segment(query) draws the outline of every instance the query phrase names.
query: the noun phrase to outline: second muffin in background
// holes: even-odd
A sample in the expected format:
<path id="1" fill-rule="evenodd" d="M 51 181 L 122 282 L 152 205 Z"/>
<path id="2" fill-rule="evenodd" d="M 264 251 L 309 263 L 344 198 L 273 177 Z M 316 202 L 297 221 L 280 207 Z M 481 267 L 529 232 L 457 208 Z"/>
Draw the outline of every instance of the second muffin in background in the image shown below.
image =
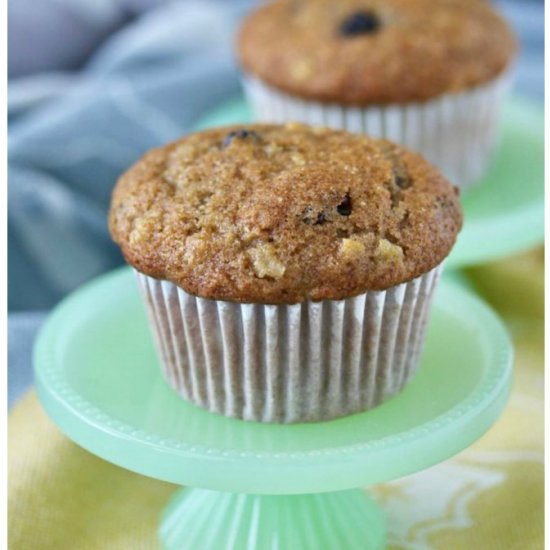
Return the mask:
<path id="1" fill-rule="evenodd" d="M 238 54 L 245 73 L 245 90 L 257 122 L 284 122 L 295 120 L 387 138 L 422 154 L 457 185 L 465 186 L 476 182 L 486 169 L 495 143 L 495 134 L 502 101 L 516 49 L 516 41 L 510 28 L 486 0 L 278 0 L 261 7 L 246 20 L 239 35 Z"/>
<path id="2" fill-rule="evenodd" d="M 194 134 L 149 153 L 120 178 L 114 190 L 110 214 L 110 232 L 137 273 L 149 311 L 167 381 L 183 398 L 217 413 L 245 419 L 269 422 L 292 422 L 325 420 L 372 408 L 402 390 L 418 367 L 431 300 L 443 262 L 451 249 L 463 221 L 456 190 L 422 158 L 388 142 L 323 128 L 289 124 L 220 128 Z"/>

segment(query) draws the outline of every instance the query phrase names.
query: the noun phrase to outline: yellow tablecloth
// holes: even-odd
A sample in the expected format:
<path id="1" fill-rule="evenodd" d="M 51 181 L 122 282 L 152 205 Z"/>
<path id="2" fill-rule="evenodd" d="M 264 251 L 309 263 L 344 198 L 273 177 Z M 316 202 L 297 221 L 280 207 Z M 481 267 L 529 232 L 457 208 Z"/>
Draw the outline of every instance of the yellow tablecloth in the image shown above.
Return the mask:
<path id="1" fill-rule="evenodd" d="M 389 548 L 403 550 L 538 550 L 543 548 L 543 252 L 536 251 L 509 260 L 470 270 L 468 275 L 481 292 L 504 317 L 512 333 L 516 348 L 514 387 L 509 405 L 499 422 L 475 445 L 453 458 L 425 471 L 375 488 L 375 493 L 387 516 Z M 34 392 L 30 392 L 14 409 L 9 418 L 9 550 L 83 550 L 148 549 L 157 548 L 156 531 L 160 511 L 174 490 L 174 486 L 127 472 L 84 451 L 63 436 L 44 414 Z"/>

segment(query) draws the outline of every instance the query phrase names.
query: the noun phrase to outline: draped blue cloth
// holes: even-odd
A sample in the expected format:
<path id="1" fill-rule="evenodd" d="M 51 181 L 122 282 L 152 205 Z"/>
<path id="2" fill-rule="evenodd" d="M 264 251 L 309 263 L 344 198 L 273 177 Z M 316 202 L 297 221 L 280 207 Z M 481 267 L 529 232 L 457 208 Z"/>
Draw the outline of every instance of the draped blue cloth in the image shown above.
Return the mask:
<path id="1" fill-rule="evenodd" d="M 121 256 L 108 237 L 106 218 L 110 194 L 117 177 L 145 151 L 182 135 L 206 112 L 239 91 L 238 76 L 232 51 L 234 27 L 251 2 L 188 2 L 165 3 L 120 26 L 125 12 L 110 0 L 34 1 L 31 6 L 39 8 L 29 22 L 24 17 L 33 12 L 29 1 L 15 0 L 10 11 L 10 70 L 9 103 L 9 309 L 48 309 L 65 294 L 83 282 L 121 263 Z M 80 55 L 87 53 L 94 38 L 102 42 L 78 70 L 56 70 L 56 55 L 59 68 L 73 67 Z M 67 6 L 76 11 L 61 17 L 56 11 Z M 25 42 L 30 38 L 38 40 L 33 50 Z M 104 40 L 105 31 L 117 29 Z M 35 35 L 32 26 L 42 30 Z M 48 37 L 43 27 L 52 30 Z M 83 29 L 82 36 L 74 27 Z"/>

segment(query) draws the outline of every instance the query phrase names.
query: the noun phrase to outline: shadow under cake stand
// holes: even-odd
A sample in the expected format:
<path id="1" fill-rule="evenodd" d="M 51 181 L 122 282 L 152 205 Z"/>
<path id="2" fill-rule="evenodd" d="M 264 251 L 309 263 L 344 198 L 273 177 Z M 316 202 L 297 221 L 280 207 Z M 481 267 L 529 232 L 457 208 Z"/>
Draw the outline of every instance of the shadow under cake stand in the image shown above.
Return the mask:
<path id="1" fill-rule="evenodd" d="M 162 380 L 145 315 L 132 274 L 126 267 L 96 280 L 71 295 L 52 313 L 39 335 L 35 351 L 36 384 L 42 404 L 55 423 L 80 446 L 119 466 L 155 478 L 191 487 L 179 490 L 161 517 L 160 537 L 165 549 L 179 549 L 383 549 L 385 544 L 384 519 L 374 500 L 359 488 L 390 480 L 430 467 L 463 449 L 480 437 L 495 421 L 505 405 L 511 384 L 512 348 L 502 323 L 476 296 L 444 279 L 437 293 L 420 371 L 404 392 L 373 410 L 329 422 L 294 425 L 271 425 L 240 421 L 213 414 L 182 401 Z"/>

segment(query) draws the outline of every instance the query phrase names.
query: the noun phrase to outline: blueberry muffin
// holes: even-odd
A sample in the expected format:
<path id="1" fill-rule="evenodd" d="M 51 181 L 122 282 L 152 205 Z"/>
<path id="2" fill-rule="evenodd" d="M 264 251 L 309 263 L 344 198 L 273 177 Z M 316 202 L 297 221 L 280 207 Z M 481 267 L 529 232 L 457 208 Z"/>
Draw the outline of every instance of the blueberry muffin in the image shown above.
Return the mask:
<path id="1" fill-rule="evenodd" d="M 430 301 L 443 261 L 450 251 L 463 221 L 456 189 L 422 158 L 391 143 L 341 131 L 292 123 L 285 125 L 256 125 L 213 129 L 194 134 L 149 153 L 121 177 L 114 190 L 110 213 L 110 230 L 129 264 L 136 270 L 154 330 L 166 379 L 184 399 L 227 416 L 266 422 L 293 422 L 325 420 L 371 408 L 402 390 L 418 366 Z"/>
<path id="2" fill-rule="evenodd" d="M 455 183 L 466 185 L 476 181 L 486 168 L 494 141 L 494 133 L 502 96 L 517 48 L 513 31 L 486 0 L 303 0 L 278 0 L 261 7 L 244 22 L 238 38 L 238 53 L 245 75 L 245 88 L 257 121 L 276 122 L 298 120 L 388 138 L 421 153 Z"/>

